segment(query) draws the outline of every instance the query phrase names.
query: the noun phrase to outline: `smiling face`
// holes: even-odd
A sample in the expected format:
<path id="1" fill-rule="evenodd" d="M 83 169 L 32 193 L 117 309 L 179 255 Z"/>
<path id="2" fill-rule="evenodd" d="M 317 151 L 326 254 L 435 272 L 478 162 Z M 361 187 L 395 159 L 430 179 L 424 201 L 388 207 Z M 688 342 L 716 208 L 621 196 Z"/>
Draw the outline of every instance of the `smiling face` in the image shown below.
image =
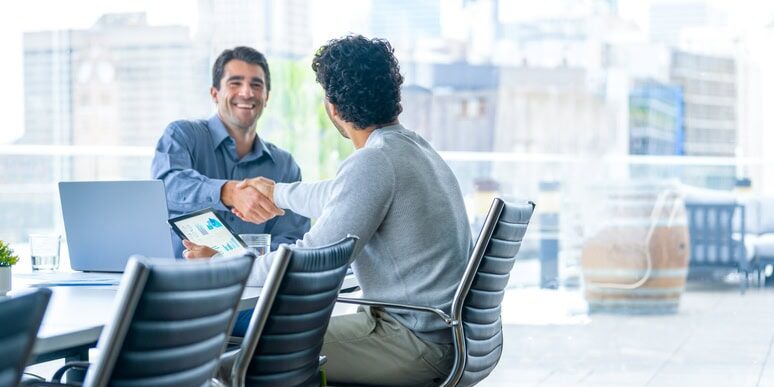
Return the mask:
<path id="1" fill-rule="evenodd" d="M 246 131 L 254 130 L 258 119 L 267 103 L 269 96 L 266 86 L 266 80 L 264 70 L 258 65 L 235 59 L 228 62 L 225 66 L 219 89 L 211 87 L 211 95 L 213 100 L 218 106 L 218 113 L 225 126 L 232 130 Z"/>

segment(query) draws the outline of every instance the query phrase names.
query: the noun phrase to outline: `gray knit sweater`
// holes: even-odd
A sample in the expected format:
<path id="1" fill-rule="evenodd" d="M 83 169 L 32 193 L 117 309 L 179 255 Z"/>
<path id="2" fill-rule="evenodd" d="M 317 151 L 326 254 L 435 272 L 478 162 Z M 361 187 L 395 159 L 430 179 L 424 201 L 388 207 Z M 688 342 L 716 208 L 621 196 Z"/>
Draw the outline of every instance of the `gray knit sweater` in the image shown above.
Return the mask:
<path id="1" fill-rule="evenodd" d="M 317 220 L 312 227 L 296 245 L 306 247 L 322 246 L 339 240 L 350 233 L 360 238 L 356 246 L 352 267 L 366 298 L 401 303 L 439 307 L 449 313 L 451 299 L 460 279 L 472 247 L 469 225 L 459 185 L 449 167 L 423 138 L 399 125 L 376 129 L 369 137 L 364 147 L 356 151 L 342 163 L 334 179 L 314 183 L 302 182 L 275 185 L 274 200 L 278 206 Z M 440 343 L 451 343 L 450 331 L 436 316 L 423 313 L 387 310 L 399 321 L 423 339 Z M 255 266 L 264 266 L 256 271 L 251 282 L 263 281 L 270 259 Z"/>

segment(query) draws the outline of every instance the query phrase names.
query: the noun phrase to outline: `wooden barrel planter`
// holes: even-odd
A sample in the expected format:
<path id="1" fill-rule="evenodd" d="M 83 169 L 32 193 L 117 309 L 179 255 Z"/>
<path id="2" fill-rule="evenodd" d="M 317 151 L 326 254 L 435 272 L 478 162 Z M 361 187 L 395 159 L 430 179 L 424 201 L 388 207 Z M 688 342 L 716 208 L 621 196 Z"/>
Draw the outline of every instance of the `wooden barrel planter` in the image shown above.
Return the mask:
<path id="1" fill-rule="evenodd" d="M 613 212 L 595 234 L 584 243 L 580 263 L 583 276 L 584 294 L 589 306 L 589 313 L 606 312 L 640 314 L 669 313 L 676 312 L 685 287 L 689 254 L 689 236 L 684 205 L 680 197 L 671 192 L 653 193 L 628 193 L 610 196 L 608 203 Z"/>

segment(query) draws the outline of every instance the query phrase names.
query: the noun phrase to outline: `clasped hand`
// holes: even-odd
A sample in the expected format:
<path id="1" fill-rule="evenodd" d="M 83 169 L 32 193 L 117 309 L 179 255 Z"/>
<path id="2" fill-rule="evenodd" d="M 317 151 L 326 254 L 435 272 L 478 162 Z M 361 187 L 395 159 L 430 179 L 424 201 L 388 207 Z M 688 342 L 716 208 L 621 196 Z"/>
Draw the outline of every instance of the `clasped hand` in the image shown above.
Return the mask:
<path id="1" fill-rule="evenodd" d="M 273 201 L 273 194 L 275 182 L 270 179 L 262 177 L 251 178 L 240 182 L 235 186 L 234 204 L 232 209 L 232 213 L 244 221 L 258 224 L 263 223 L 277 216 L 284 215 L 284 210 L 277 207 Z"/>
<path id="2" fill-rule="evenodd" d="M 277 216 L 284 215 L 284 211 L 276 206 L 273 201 L 273 194 L 275 182 L 270 179 L 262 177 L 256 177 L 256 178 L 243 180 L 232 186 L 227 188 L 233 191 L 230 194 L 232 209 L 232 213 L 244 221 L 258 224 L 263 223 Z M 209 247 L 196 244 L 188 240 L 183 240 L 183 244 L 185 248 L 183 255 L 186 259 L 196 259 L 213 257 L 217 251 Z"/>

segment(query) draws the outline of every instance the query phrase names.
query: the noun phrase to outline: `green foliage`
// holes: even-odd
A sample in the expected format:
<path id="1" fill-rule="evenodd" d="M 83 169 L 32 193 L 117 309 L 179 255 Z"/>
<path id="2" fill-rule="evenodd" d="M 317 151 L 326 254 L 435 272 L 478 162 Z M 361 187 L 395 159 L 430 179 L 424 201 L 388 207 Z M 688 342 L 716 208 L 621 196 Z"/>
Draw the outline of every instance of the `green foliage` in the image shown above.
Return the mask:
<path id="1" fill-rule="evenodd" d="M 7 267 L 15 265 L 19 260 L 18 256 L 14 256 L 14 252 L 6 242 L 0 240 L 0 267 Z"/>
<path id="2" fill-rule="evenodd" d="M 272 75 L 272 89 L 265 114 L 259 122 L 259 135 L 291 153 L 301 167 L 304 180 L 315 180 L 333 177 L 340 162 L 354 151 L 351 143 L 341 136 L 328 118 L 323 105 L 323 92 L 315 80 L 314 74 L 307 60 L 277 60 L 270 63 Z"/>

